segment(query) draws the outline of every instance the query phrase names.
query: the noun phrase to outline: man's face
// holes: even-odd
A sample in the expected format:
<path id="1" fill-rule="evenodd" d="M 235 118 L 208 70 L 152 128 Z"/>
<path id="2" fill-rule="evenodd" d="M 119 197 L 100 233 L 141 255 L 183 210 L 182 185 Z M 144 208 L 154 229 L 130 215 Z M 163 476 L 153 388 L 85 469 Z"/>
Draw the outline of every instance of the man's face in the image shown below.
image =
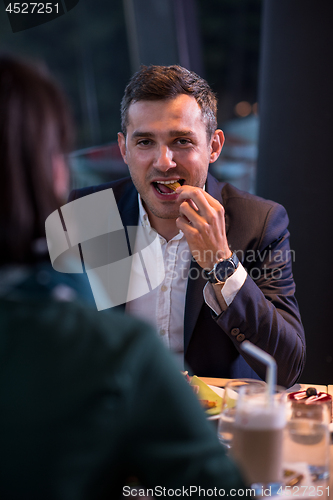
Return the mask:
<path id="1" fill-rule="evenodd" d="M 202 118 L 201 110 L 194 97 L 182 94 L 173 99 L 153 101 L 139 101 L 130 105 L 128 112 L 128 123 L 126 139 L 121 132 L 118 136 L 119 146 L 124 160 L 128 166 L 132 180 L 143 201 L 148 214 L 152 213 L 156 217 L 164 219 L 176 219 L 179 215 L 179 204 L 177 200 L 178 196 L 164 183 L 170 181 L 177 181 L 182 185 L 186 184 L 202 188 L 206 180 L 209 163 L 216 160 L 220 151 L 213 154 L 214 134 L 211 140 L 207 140 L 206 125 Z"/>

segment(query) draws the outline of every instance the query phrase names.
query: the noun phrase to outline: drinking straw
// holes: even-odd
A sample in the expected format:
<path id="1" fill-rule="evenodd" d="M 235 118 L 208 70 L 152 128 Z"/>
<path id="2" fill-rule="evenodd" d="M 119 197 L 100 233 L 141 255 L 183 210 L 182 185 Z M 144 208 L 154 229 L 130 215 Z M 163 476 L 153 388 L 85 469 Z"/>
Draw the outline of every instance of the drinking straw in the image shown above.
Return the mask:
<path id="1" fill-rule="evenodd" d="M 275 359 L 270 355 L 261 349 L 250 342 L 246 340 L 241 343 L 241 349 L 266 365 L 266 372 L 267 394 L 267 402 L 271 405 L 273 401 L 274 388 L 276 384 L 276 377 L 277 367 Z"/>

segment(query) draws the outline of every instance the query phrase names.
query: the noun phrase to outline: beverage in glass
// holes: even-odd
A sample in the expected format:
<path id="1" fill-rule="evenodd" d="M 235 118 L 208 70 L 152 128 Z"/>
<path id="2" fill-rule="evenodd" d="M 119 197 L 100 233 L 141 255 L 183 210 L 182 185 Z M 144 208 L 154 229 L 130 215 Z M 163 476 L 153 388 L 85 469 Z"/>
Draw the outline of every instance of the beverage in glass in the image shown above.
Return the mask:
<path id="1" fill-rule="evenodd" d="M 282 459 L 283 447 L 283 434 L 286 422 L 286 396 L 284 388 L 276 388 L 270 398 L 266 387 L 250 386 L 244 387 L 239 391 L 233 431 L 233 440 L 231 450 L 231 454 L 242 470 L 246 480 L 256 492 L 257 496 L 262 496 L 264 491 L 269 491 L 271 496 L 276 493 L 283 483 Z"/>
<path id="2" fill-rule="evenodd" d="M 223 403 L 218 425 L 218 435 L 220 442 L 229 450 L 232 444 L 234 423 L 239 391 L 242 387 L 251 385 L 255 387 L 266 387 L 265 382 L 259 380 L 243 378 L 245 379 L 236 379 L 228 381 L 224 389 Z"/>
<path id="3" fill-rule="evenodd" d="M 284 439 L 284 468 L 300 478 L 299 486 L 317 489 L 321 486 L 325 494 L 329 476 L 329 458 L 330 448 L 329 423 L 331 420 L 330 407 L 325 401 L 321 404 L 302 401 L 298 402 L 292 399 L 288 403 L 288 413 Z"/>

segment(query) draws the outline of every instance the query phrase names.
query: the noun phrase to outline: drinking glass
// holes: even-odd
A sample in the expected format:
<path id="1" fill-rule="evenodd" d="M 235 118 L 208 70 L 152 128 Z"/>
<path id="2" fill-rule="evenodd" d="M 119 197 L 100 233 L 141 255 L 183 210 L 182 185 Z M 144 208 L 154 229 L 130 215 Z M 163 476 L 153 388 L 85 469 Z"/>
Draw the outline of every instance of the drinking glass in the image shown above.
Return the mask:
<path id="1" fill-rule="evenodd" d="M 311 490 L 326 499 L 328 492 L 329 467 L 330 441 L 329 429 L 330 417 L 330 407 L 324 403 L 308 404 L 304 402 L 289 401 L 288 406 L 287 422 L 284 439 L 284 467 L 286 474 L 290 477 L 293 484 L 292 489 L 299 488 L 307 489 L 308 496 L 311 496 Z"/>
<path id="2" fill-rule="evenodd" d="M 218 425 L 218 434 L 219 440 L 227 449 L 231 448 L 233 437 L 233 429 L 237 404 L 239 391 L 242 387 L 251 385 L 251 386 L 264 388 L 266 386 L 265 382 L 259 380 L 243 378 L 244 379 L 236 379 L 228 381 L 224 389 L 223 403 Z"/>
<path id="3" fill-rule="evenodd" d="M 241 469 L 248 484 L 255 490 L 256 496 L 270 496 L 276 494 L 283 484 L 282 456 L 283 450 L 283 434 L 286 423 L 286 392 L 284 388 L 277 387 L 273 388 L 273 394 L 269 395 L 266 383 L 264 387 L 257 385 L 250 384 L 239 389 L 233 431 L 233 440 L 231 450 L 231 454 Z"/>

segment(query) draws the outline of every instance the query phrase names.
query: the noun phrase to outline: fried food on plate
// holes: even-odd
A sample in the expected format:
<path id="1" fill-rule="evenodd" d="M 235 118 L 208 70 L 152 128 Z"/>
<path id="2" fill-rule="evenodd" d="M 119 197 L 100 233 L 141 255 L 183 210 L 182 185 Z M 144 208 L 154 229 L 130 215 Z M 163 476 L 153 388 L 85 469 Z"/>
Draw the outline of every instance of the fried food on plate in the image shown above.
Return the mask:
<path id="1" fill-rule="evenodd" d="M 203 399 L 199 399 L 199 401 L 202 406 L 205 410 L 209 410 L 217 407 L 217 402 L 215 401 L 211 401 Z"/>
<path id="2" fill-rule="evenodd" d="M 199 378 L 197 376 L 189 377 L 187 370 L 186 372 L 182 372 L 186 380 L 191 386 L 198 398 L 200 403 L 205 410 L 209 415 L 214 415 L 220 413 L 222 405 L 222 398 L 210 387 L 206 384 Z"/>

